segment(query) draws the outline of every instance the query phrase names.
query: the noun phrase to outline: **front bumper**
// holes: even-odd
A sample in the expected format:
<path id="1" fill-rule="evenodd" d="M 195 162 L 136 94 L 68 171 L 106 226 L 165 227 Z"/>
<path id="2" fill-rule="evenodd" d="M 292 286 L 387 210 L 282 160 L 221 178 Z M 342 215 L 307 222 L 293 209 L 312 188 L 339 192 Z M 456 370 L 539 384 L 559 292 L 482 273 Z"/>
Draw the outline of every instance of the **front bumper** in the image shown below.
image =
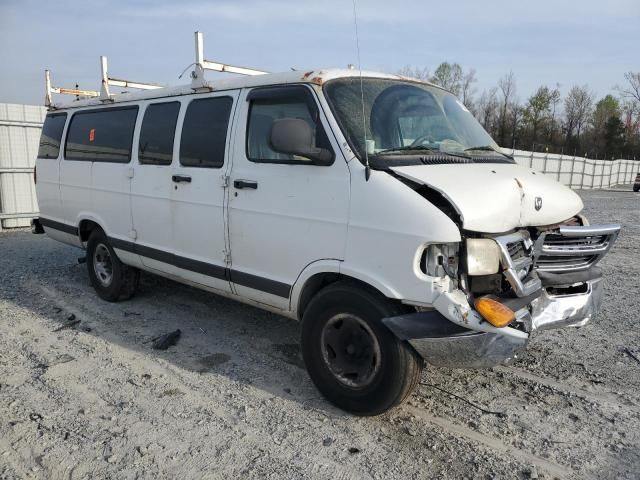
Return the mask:
<path id="1" fill-rule="evenodd" d="M 553 329 L 571 326 L 578 327 L 586 325 L 600 310 L 603 297 L 603 286 L 602 277 L 599 276 L 585 282 L 587 292 L 575 294 L 563 294 L 551 293 L 551 289 L 543 289 L 542 295 L 531 303 L 531 322 L 530 331 Z"/>
<path id="2" fill-rule="evenodd" d="M 484 321 L 477 312 L 470 307 L 464 294 L 456 291 L 442 294 L 435 303 L 436 311 L 419 312 L 383 319 L 386 326 L 400 339 L 408 342 L 425 361 L 435 366 L 459 368 L 480 368 L 508 364 L 525 353 L 531 334 L 539 330 L 585 325 L 599 312 L 603 296 L 602 278 L 599 270 L 594 270 L 580 289 L 575 289 L 575 283 L 568 285 L 560 283 L 551 287 L 543 288 L 541 294 L 527 305 L 516 312 L 517 320 L 526 331 L 512 327 L 496 328 Z M 569 293 L 577 291 L 583 293 Z"/>
<path id="3" fill-rule="evenodd" d="M 424 360 L 433 366 L 459 368 L 482 368 L 510 363 L 527 349 L 528 336 L 513 337 L 495 333 L 475 331 L 456 324 L 448 320 L 445 316 L 435 311 L 419 312 L 383 319 L 383 323 L 401 340 L 407 341 Z"/>

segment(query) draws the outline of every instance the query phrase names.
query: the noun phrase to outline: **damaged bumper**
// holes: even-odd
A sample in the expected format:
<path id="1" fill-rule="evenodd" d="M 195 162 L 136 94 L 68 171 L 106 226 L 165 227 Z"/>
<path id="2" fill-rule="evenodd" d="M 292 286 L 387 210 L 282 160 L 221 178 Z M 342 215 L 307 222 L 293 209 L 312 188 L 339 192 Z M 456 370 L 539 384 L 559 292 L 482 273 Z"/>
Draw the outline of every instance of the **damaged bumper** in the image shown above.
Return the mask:
<path id="1" fill-rule="evenodd" d="M 413 313 L 396 317 L 387 318 L 382 321 L 399 339 L 407 341 L 424 360 L 433 366 L 459 368 L 482 368 L 510 363 L 527 349 L 528 336 L 513 337 L 497 333 L 483 332 L 467 329 L 450 321 L 437 311 Z"/>
<path id="2" fill-rule="evenodd" d="M 542 279 L 545 285 L 535 297 L 516 311 L 516 322 L 521 328 L 508 327 L 498 328 L 492 326 L 470 307 L 464 292 L 456 291 L 442 294 L 435 302 L 433 311 L 419 312 L 383 319 L 386 326 L 400 339 L 408 342 L 425 361 L 435 366 L 461 368 L 480 368 L 508 364 L 526 351 L 530 337 L 535 331 L 572 326 L 584 326 L 599 312 L 603 296 L 601 270 L 594 268 L 577 276 L 558 275 Z"/>
<path id="3" fill-rule="evenodd" d="M 589 279 L 579 283 L 570 285 L 547 286 L 542 290 L 542 294 L 531 303 L 531 320 L 530 331 L 543 330 L 573 326 L 578 327 L 586 325 L 600 310 L 603 297 L 603 287 L 601 271 L 594 267 Z"/>

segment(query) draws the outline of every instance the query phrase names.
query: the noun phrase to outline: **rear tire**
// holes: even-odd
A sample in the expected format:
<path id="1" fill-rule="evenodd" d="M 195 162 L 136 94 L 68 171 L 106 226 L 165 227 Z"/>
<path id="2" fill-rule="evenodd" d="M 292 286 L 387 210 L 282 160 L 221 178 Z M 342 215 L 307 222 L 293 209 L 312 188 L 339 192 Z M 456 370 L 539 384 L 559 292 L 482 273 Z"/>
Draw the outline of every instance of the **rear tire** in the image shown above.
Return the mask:
<path id="1" fill-rule="evenodd" d="M 90 282 L 99 296 L 106 301 L 113 302 L 129 299 L 134 295 L 139 283 L 140 273 L 138 269 L 123 264 L 117 256 L 102 229 L 96 229 L 91 232 L 87 245 L 87 265 Z"/>
<path id="2" fill-rule="evenodd" d="M 403 313 L 401 307 L 375 292 L 350 282 L 342 281 L 331 285 L 320 291 L 311 301 L 303 316 L 301 341 L 303 357 L 310 377 L 320 392 L 332 403 L 342 409 L 357 415 L 369 416 L 383 413 L 404 401 L 412 391 L 420 379 L 423 362 L 410 346 L 396 338 L 382 323 L 380 319 Z"/>

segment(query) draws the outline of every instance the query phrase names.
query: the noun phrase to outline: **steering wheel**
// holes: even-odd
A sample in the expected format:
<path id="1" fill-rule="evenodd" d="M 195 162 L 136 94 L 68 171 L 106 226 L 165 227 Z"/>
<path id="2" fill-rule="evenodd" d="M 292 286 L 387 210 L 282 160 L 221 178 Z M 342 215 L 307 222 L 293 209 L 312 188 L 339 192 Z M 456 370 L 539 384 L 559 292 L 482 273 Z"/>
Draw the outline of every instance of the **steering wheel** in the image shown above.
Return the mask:
<path id="1" fill-rule="evenodd" d="M 435 142 L 432 137 L 431 134 L 426 134 L 419 137 L 413 141 L 410 145 L 411 147 L 422 145 L 426 142 L 424 141 L 429 141 L 429 143 L 435 143 Z"/>

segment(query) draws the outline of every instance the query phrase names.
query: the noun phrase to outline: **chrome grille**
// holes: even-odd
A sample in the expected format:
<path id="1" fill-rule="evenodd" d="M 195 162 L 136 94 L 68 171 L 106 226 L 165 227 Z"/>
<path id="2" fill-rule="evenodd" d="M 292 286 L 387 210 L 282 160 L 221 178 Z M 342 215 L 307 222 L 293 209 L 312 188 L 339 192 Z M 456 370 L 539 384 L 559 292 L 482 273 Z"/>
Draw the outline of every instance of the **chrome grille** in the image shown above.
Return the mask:
<path id="1" fill-rule="evenodd" d="M 561 226 L 558 233 L 546 234 L 543 238 L 543 243 L 536 257 L 536 266 L 538 270 L 553 272 L 560 272 L 586 270 L 598 262 L 609 249 L 617 237 L 620 227 L 616 225 L 606 225 L 604 226 Z"/>
<path id="2" fill-rule="evenodd" d="M 507 243 L 507 248 L 509 255 L 513 261 L 526 257 L 527 255 L 524 243 L 523 241 L 519 241 L 515 242 Z"/>

